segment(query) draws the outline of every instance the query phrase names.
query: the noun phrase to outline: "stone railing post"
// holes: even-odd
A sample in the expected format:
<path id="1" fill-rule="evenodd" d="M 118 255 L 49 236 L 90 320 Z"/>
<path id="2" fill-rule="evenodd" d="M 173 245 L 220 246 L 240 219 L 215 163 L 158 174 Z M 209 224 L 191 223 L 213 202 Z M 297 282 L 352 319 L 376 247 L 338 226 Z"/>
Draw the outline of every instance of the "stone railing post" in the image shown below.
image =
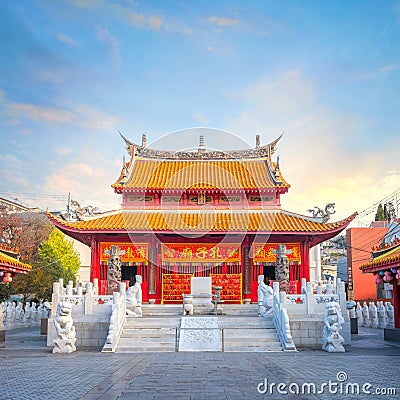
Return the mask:
<path id="1" fill-rule="evenodd" d="M 88 315 L 92 314 L 93 304 L 93 292 L 92 283 L 88 282 L 86 286 L 86 293 L 84 297 L 84 315 Z"/>
<path id="2" fill-rule="evenodd" d="M 93 283 L 94 294 L 97 295 L 98 295 L 99 291 L 98 282 L 98 278 L 94 278 Z"/>
<path id="3" fill-rule="evenodd" d="M 273 290 L 275 295 L 279 298 L 279 282 L 273 282 Z"/>
<path id="4" fill-rule="evenodd" d="M 63 279 L 61 278 L 59 278 L 59 292 L 60 296 L 63 296 L 64 294 Z"/>
<path id="5" fill-rule="evenodd" d="M 306 287 L 307 285 L 306 278 L 301 278 L 301 289 L 300 294 L 305 294 L 306 292 Z"/>
<path id="6" fill-rule="evenodd" d="M 52 303 L 52 316 L 55 316 L 57 311 L 57 304 L 59 303 L 60 299 L 60 283 L 58 282 L 54 282 L 53 284 Z"/>
<path id="7" fill-rule="evenodd" d="M 315 310 L 315 296 L 314 296 L 311 282 L 307 282 L 306 287 L 306 293 L 305 291 L 306 299 L 306 306 L 307 314 L 314 314 Z"/>

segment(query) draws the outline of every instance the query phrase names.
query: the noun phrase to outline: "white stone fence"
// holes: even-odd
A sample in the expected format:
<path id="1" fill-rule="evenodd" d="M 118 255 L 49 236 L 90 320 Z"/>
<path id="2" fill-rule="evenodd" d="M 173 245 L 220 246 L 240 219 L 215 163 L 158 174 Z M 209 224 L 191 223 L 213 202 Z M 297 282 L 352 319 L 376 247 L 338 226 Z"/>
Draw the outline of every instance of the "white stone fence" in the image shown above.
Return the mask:
<path id="1" fill-rule="evenodd" d="M 107 337 L 106 342 L 102 350 L 104 352 L 115 352 L 125 321 L 126 317 L 126 287 L 125 283 L 120 283 L 120 292 L 113 292 L 113 302 L 109 328 Z"/>
<path id="2" fill-rule="evenodd" d="M 65 288 L 63 285 L 63 281 L 61 278 L 58 282 L 53 283 L 52 304 L 52 315 L 56 315 L 57 305 L 59 302 L 66 301 L 73 304 L 72 313 L 73 317 L 97 314 L 95 315 L 104 314 L 111 314 L 112 309 L 113 297 L 112 295 L 98 295 L 98 282 L 96 278 L 94 281 L 94 285 L 90 282 L 86 283 L 85 287 L 80 285 L 74 288 L 71 280 Z"/>
<path id="3" fill-rule="evenodd" d="M 314 288 L 311 282 L 307 282 L 303 277 L 302 281 L 301 294 L 286 294 L 284 298 L 289 315 L 296 314 L 319 315 L 325 316 L 326 310 L 326 304 L 332 301 L 336 301 L 340 304 L 343 317 L 347 315 L 345 285 L 338 277 L 335 282 L 333 281 L 328 281 L 325 285 L 319 284 Z"/>
<path id="4" fill-rule="evenodd" d="M 323 322 L 326 312 L 326 304 L 332 301 L 338 302 L 340 306 L 345 322 L 343 326 L 343 336 L 345 340 L 345 344 L 350 344 L 351 340 L 350 329 L 350 321 L 347 310 L 346 303 L 346 296 L 344 283 L 338 278 L 336 282 L 330 281 L 323 285 L 319 284 L 315 289 L 311 282 L 307 282 L 303 277 L 302 282 L 301 294 L 288 294 L 279 291 L 279 282 L 273 282 L 274 300 L 274 324 L 282 345 L 284 349 L 292 350 L 294 346 L 293 341 L 298 345 L 305 346 L 313 346 L 320 345 L 322 338 L 322 332 Z"/>
<path id="5" fill-rule="evenodd" d="M 287 351 L 290 350 L 296 350 L 291 333 L 290 328 L 289 321 L 289 317 L 285 305 L 284 296 L 287 294 L 284 292 L 279 292 L 279 282 L 274 282 L 273 285 L 274 298 L 273 307 L 273 321 L 280 341 L 282 346 L 283 350 Z"/>

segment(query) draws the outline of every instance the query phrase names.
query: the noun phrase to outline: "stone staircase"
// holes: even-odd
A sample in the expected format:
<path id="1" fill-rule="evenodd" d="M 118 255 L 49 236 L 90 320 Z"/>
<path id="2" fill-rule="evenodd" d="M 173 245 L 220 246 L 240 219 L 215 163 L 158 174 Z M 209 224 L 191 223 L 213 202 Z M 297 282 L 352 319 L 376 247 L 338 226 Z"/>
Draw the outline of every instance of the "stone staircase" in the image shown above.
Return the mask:
<path id="1" fill-rule="evenodd" d="M 146 352 L 174 352 L 179 341 L 180 328 L 182 315 L 182 305 L 150 305 L 144 304 L 142 308 L 143 314 L 142 318 L 127 317 L 116 351 L 123 353 Z M 220 330 L 220 337 L 223 342 L 223 348 L 225 352 L 272 352 L 283 351 L 271 317 L 263 318 L 257 317 L 257 304 L 237 305 L 224 305 L 224 315 L 218 315 L 218 323 Z"/>
<path id="2" fill-rule="evenodd" d="M 145 315 L 141 318 L 127 317 L 124 327 L 117 346 L 116 352 L 128 353 L 141 352 L 174 352 L 176 344 L 176 329 L 180 324 L 180 316 L 175 315 L 165 316 L 157 316 Z"/>
<path id="3" fill-rule="evenodd" d="M 282 351 L 282 347 L 280 342 L 271 317 L 262 318 L 255 316 L 232 316 L 227 315 L 223 316 L 219 316 L 219 325 L 222 330 L 224 349 L 225 352 L 273 352 Z"/>

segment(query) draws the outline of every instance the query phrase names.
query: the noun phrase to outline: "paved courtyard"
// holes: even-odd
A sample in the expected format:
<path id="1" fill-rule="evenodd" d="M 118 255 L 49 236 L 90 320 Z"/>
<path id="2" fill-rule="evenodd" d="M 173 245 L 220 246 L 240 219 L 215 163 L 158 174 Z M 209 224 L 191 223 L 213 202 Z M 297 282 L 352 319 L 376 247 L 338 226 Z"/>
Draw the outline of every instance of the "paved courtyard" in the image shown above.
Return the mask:
<path id="1" fill-rule="evenodd" d="M 228 400 L 260 399 L 400 399 L 400 344 L 383 341 L 383 331 L 374 329 L 361 328 L 359 335 L 353 335 L 353 345 L 343 354 L 330 354 L 317 350 L 304 350 L 294 353 L 218 353 L 214 352 L 174 353 L 105 354 L 92 350 L 60 355 L 53 354 L 46 346 L 45 337 L 39 335 L 39 328 L 7 331 L 5 348 L 0 348 L 0 376 L 1 381 L 0 400 L 28 400 L 119 399 L 123 400 L 134 399 L 148 400 L 159 399 L 188 400 L 193 399 Z"/>

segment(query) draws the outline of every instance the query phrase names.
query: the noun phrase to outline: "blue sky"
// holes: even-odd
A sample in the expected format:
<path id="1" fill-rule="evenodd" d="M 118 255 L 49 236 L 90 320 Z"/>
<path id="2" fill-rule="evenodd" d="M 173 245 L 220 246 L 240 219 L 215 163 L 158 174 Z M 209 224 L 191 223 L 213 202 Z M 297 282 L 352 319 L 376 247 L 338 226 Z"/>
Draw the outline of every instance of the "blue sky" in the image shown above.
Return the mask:
<path id="1" fill-rule="evenodd" d="M 265 144 L 285 132 L 278 149 L 282 171 L 292 187 L 282 200 L 283 208 L 302 213 L 315 205 L 336 202 L 338 219 L 365 208 L 400 187 L 399 134 L 400 104 L 400 1 L 228 1 L 167 1 L 43 0 L 19 1 L 3 0 L 0 4 L 1 19 L 0 36 L 0 196 L 19 199 L 26 203 L 52 209 L 63 207 L 63 200 L 68 192 L 84 203 L 96 204 L 104 209 L 118 207 L 119 199 L 109 186 L 117 178 L 125 150 L 117 130 L 138 143 L 144 131 L 155 147 L 160 137 L 170 132 L 197 126 L 224 129 L 252 147 L 257 133 Z M 232 140 L 222 140 L 210 130 L 205 133 L 206 145 L 227 148 Z M 183 141 L 176 135 L 165 141 L 172 148 L 181 148 Z M 59 196 L 57 202 L 47 196 Z"/>

